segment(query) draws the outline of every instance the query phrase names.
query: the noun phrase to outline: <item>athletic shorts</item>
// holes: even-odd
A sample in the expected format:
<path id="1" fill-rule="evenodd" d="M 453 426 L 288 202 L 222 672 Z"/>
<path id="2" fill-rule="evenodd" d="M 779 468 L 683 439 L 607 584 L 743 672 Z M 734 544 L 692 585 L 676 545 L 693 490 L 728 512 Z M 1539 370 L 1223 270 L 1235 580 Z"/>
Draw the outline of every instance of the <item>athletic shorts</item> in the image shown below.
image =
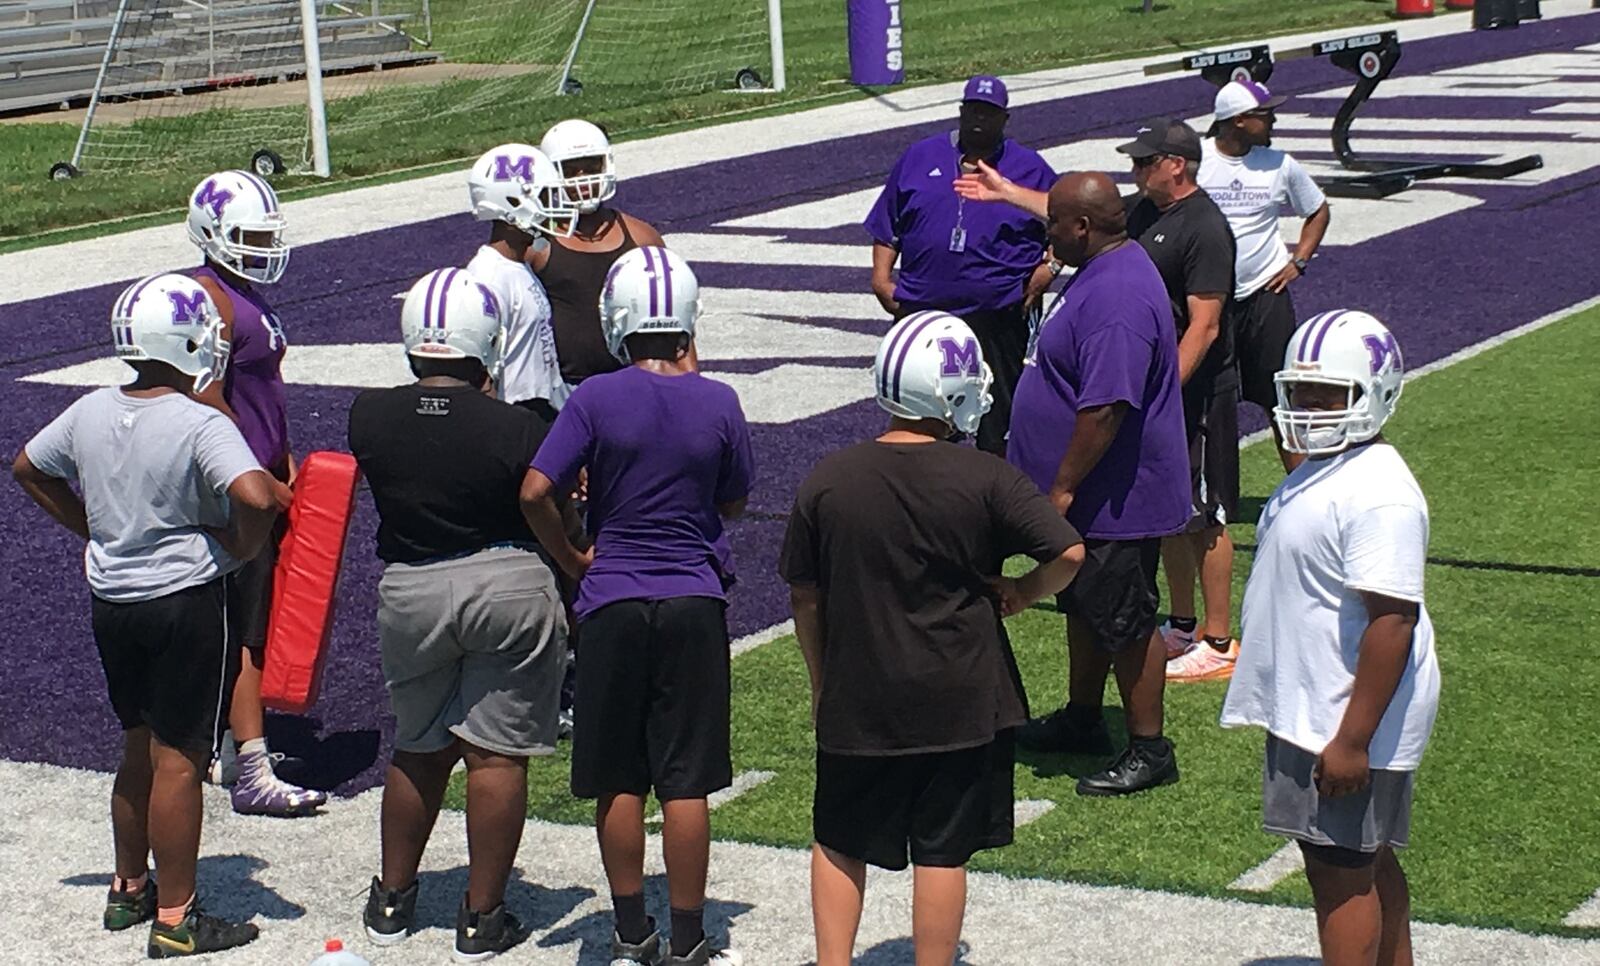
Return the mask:
<path id="1" fill-rule="evenodd" d="M 888 756 L 847 755 L 818 750 L 813 822 L 815 842 L 844 855 L 889 870 L 903 870 L 909 862 L 918 866 L 963 867 L 976 852 L 1010 845 L 1014 833 L 1013 730 L 1000 731 L 988 744 L 954 751 Z"/>
<path id="2" fill-rule="evenodd" d="M 653 789 L 659 800 L 703 798 L 731 784 L 729 652 L 724 601 L 706 597 L 680 597 L 655 600 L 623 600 L 599 608 L 581 622 L 582 644 L 577 656 L 571 788 L 577 798 L 597 798 L 612 794 L 644 795 Z"/>
<path id="3" fill-rule="evenodd" d="M 396 749 L 424 754 L 445 749 L 456 739 L 485 750 L 518 757 L 552 754 L 556 745 L 559 696 L 565 665 L 566 619 L 554 573 L 543 557 L 531 550 L 503 546 L 436 562 L 388 565 L 379 583 L 379 637 L 383 670 L 396 723 Z"/>
<path id="4" fill-rule="evenodd" d="M 1282 369 L 1287 347 L 1297 325 L 1292 297 L 1287 289 L 1281 293 L 1274 293 L 1264 287 L 1247 298 L 1231 302 L 1242 399 L 1260 406 L 1270 414 L 1276 403 L 1275 374 Z"/>
<path id="5" fill-rule="evenodd" d="M 1318 755 L 1269 734 L 1265 750 L 1263 794 L 1263 825 L 1266 831 L 1306 843 L 1362 853 L 1373 853 L 1383 847 L 1403 848 L 1408 844 L 1415 771 L 1372 770 L 1370 784 L 1360 792 L 1332 798 L 1321 795 L 1312 778 Z"/>
<path id="6" fill-rule="evenodd" d="M 1132 646 L 1147 643 L 1156 627 L 1160 601 L 1156 578 L 1160 554 L 1161 537 L 1131 540 L 1085 539 L 1085 561 L 1073 582 L 1057 596 L 1058 609 L 1064 614 L 1085 622 L 1096 636 L 1096 647 L 1114 654 Z"/>
<path id="7" fill-rule="evenodd" d="M 280 515 L 279 522 L 256 556 L 242 565 L 234 574 L 231 584 L 233 594 L 231 605 L 238 614 L 239 637 L 242 645 L 255 651 L 266 647 L 269 625 L 275 568 L 279 554 L 279 543 L 284 532 L 283 519 Z"/>
<path id="8" fill-rule="evenodd" d="M 1194 532 L 1236 521 L 1240 487 L 1237 405 L 1237 390 L 1219 390 L 1203 387 L 1185 392 L 1184 401 L 1192 496 L 1192 514 L 1186 530 Z"/>
<path id="9" fill-rule="evenodd" d="M 227 718 L 232 690 L 240 666 L 236 615 L 229 610 L 231 576 L 219 578 L 147 601 L 119 604 L 92 597 L 92 626 L 114 711 L 124 731 L 146 726 L 161 743 L 184 751 L 214 753 Z"/>

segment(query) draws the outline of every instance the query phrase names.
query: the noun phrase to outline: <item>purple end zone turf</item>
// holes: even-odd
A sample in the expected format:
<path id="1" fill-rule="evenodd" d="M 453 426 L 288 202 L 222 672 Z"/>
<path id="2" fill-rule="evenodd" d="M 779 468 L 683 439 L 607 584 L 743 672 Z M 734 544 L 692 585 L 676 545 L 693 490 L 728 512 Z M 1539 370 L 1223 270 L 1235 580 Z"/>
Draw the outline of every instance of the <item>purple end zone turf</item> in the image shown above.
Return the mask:
<path id="1" fill-rule="evenodd" d="M 1413 368 L 1595 294 L 1594 273 L 1574 269 L 1573 254 L 1600 251 L 1600 183 L 1592 171 L 1526 188 L 1488 182 L 1450 188 L 1483 200 L 1474 208 L 1354 247 L 1329 248 L 1295 290 L 1300 317 L 1340 306 L 1371 310 L 1394 328 Z M 0 486 L 0 514 L 12 524 L 0 548 L 0 757 L 102 769 L 114 768 L 119 748 L 88 626 L 88 598 L 78 543 L 28 503 L 19 488 Z M 942 121 L 624 181 L 617 203 L 669 232 L 709 232 L 722 221 L 877 185 L 905 144 L 950 127 Z M 301 248 L 275 299 L 293 343 L 394 342 L 399 305 L 391 296 L 440 263 L 463 262 L 483 239 L 483 227 L 465 215 Z M 391 732 L 373 631 L 378 560 L 372 555 L 375 514 L 363 494 L 353 523 L 330 662 L 320 703 L 306 720 L 274 716 L 268 728 L 279 749 L 311 758 L 312 776 L 350 793 L 378 783 Z M 735 637 L 769 626 L 787 617 L 787 596 L 774 571 L 786 514 L 799 478 L 826 452 L 875 432 L 883 418 L 872 402 L 857 402 L 791 426 L 755 427 L 758 481 L 748 517 L 731 528 L 739 578 L 729 613 Z M 11 453 L 81 390 L 19 382 L 17 377 L 106 355 L 107 309 L 126 281 L 0 308 L 0 330 L 12 335 L 0 382 L 0 429 Z M 1195 77 L 1015 108 L 1010 133 L 1027 144 L 1046 145 L 1125 134 L 1130 122 L 1161 114 L 1200 114 L 1208 108 L 1213 89 Z M 1540 51 L 1568 51 L 1600 40 L 1600 14 L 1525 24 L 1513 33 L 1469 34 L 1407 44 L 1397 78 Z M 796 241 L 861 244 L 862 269 L 696 264 L 703 285 L 790 291 L 867 291 L 867 237 L 851 229 L 778 232 Z M 354 390 L 291 386 L 291 437 L 297 451 L 344 447 L 345 415 Z M 1487 119 L 1522 117 L 1553 99 L 1396 98 L 1369 103 L 1362 117 Z M 1280 64 L 1273 90 L 1293 96 L 1347 85 L 1350 77 L 1322 62 L 1297 61 Z M 1339 100 L 1302 97 L 1285 110 L 1331 118 Z M 756 372 L 787 359 L 720 366 L 728 372 Z M 822 320 L 818 323 L 856 331 L 884 331 L 874 324 Z M 850 159 L 852 176 L 816 162 L 819 157 Z M 1265 425 L 1248 406 L 1245 431 Z"/>

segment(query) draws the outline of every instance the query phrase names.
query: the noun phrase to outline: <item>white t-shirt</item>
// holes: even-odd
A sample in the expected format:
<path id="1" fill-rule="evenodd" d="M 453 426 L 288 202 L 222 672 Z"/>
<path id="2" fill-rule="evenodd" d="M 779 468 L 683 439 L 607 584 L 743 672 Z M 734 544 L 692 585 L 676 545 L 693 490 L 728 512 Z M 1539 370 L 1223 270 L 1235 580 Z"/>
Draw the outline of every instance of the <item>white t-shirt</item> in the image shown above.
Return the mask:
<path id="1" fill-rule="evenodd" d="M 1360 590 L 1422 604 L 1428 536 L 1428 506 L 1414 478 L 1395 448 L 1375 442 L 1327 459 L 1307 460 L 1281 483 L 1264 508 L 1257 531 L 1258 549 L 1244 595 L 1240 653 L 1220 718 L 1224 727 L 1262 726 L 1277 737 L 1318 754 L 1337 733 L 1352 694 L 1360 642 L 1369 622 Z M 1420 607 L 1409 662 L 1368 749 L 1371 769 L 1413 770 L 1418 767 L 1436 716 L 1440 683 L 1433 628 L 1425 606 Z"/>
<path id="2" fill-rule="evenodd" d="M 486 244 L 479 249 L 466 268 L 474 277 L 496 290 L 506 313 L 506 331 L 503 372 L 497 390 L 497 397 L 511 404 L 535 398 L 548 400 L 554 408 L 560 409 L 570 391 L 562 378 L 554 339 L 551 306 L 542 284 L 526 264 L 506 257 Z"/>
<path id="3" fill-rule="evenodd" d="M 1278 229 L 1280 209 L 1287 204 L 1298 217 L 1307 218 L 1323 205 L 1327 197 L 1301 165 L 1286 152 L 1268 147 L 1255 147 L 1244 157 L 1232 157 L 1217 150 L 1214 139 L 1202 140 L 1202 160 L 1197 181 L 1226 216 L 1236 240 L 1235 297 L 1241 299 L 1254 293 L 1291 260 Z"/>
<path id="4" fill-rule="evenodd" d="M 238 477 L 261 468 L 234 423 L 218 411 L 176 392 L 140 399 L 113 387 L 100 389 L 80 398 L 25 445 L 29 460 L 45 474 L 77 482 L 86 507 L 90 538 L 85 553 L 86 575 L 93 593 L 103 600 L 120 603 L 148 600 L 210 581 L 241 566 L 203 527 L 225 527 L 229 517 L 228 488 Z"/>

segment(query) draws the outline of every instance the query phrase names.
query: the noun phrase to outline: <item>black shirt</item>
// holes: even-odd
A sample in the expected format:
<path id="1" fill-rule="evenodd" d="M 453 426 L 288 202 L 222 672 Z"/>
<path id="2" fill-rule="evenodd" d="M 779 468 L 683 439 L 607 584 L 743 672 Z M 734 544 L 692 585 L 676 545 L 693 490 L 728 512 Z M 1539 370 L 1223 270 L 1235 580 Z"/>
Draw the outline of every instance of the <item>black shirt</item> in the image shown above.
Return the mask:
<path id="1" fill-rule="evenodd" d="M 365 390 L 353 402 L 349 416 L 349 446 L 370 485 L 380 519 L 376 554 L 386 562 L 415 563 L 433 558 L 474 552 L 492 544 L 515 541 L 532 545 L 534 539 L 520 511 L 519 492 L 525 473 L 549 427 L 534 412 L 493 399 L 472 387 L 424 387 L 416 384 L 394 388 Z"/>
<path id="2" fill-rule="evenodd" d="M 1218 336 L 1190 383 L 1224 389 L 1238 385 L 1234 365 L 1234 339 L 1227 304 L 1234 289 L 1235 239 L 1225 216 L 1205 191 L 1197 190 L 1163 211 L 1147 198 L 1134 195 L 1128 217 L 1128 234 L 1142 245 L 1158 269 L 1167 289 L 1180 341 L 1189 324 L 1187 295 L 1212 293 L 1224 296 L 1223 312 Z"/>
<path id="3" fill-rule="evenodd" d="M 832 753 L 878 755 L 940 751 L 980 745 L 1028 718 L 1026 700 L 1006 633 L 984 578 L 999 575 L 1005 558 L 1021 553 L 1044 561 L 1080 542 L 1079 536 L 1024 474 L 994 455 L 950 443 L 896 444 L 865 442 L 824 457 L 801 486 L 788 526 L 779 572 L 788 583 L 818 587 L 823 601 L 822 687 L 817 718 L 818 746 Z"/>
<path id="4" fill-rule="evenodd" d="M 566 247 L 559 239 L 552 240 L 545 265 L 538 275 L 550 301 L 554 339 L 563 380 L 574 385 L 593 375 L 615 371 L 624 366 L 609 350 L 597 307 L 610 268 L 623 255 L 639 246 L 633 238 L 621 213 L 607 209 L 621 231 L 621 240 L 616 248 L 600 252 L 582 251 Z"/>

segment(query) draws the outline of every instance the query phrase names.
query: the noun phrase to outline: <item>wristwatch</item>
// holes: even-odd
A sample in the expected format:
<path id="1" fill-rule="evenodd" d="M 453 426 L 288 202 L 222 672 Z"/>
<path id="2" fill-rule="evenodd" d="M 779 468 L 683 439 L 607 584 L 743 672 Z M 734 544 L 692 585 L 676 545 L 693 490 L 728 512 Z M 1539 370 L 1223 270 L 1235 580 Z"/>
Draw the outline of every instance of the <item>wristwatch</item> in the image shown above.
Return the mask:
<path id="1" fill-rule="evenodd" d="M 1296 257 L 1291 261 L 1302 275 L 1306 273 L 1309 263 L 1308 259 Z"/>

